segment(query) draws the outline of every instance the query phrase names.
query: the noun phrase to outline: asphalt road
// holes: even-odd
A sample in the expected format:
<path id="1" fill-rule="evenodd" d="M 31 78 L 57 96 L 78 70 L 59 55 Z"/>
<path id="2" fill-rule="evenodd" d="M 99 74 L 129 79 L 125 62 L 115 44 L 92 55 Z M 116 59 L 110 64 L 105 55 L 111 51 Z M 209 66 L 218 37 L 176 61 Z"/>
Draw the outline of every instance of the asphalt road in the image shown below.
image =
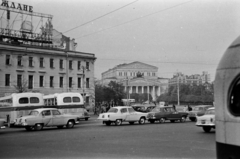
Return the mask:
<path id="1" fill-rule="evenodd" d="M 80 158 L 207 158 L 216 158 L 215 137 L 215 132 L 208 133 L 204 133 L 202 129 L 195 126 L 195 123 L 188 121 L 184 123 L 173 123 L 167 122 L 163 124 L 156 123 L 154 124 L 147 123 L 144 125 L 129 125 L 127 122 L 120 126 L 108 126 L 102 125 L 101 121 L 96 120 L 96 117 L 92 117 L 87 121 L 83 121 L 72 129 L 45 128 L 41 131 L 25 131 L 25 129 L 17 128 L 9 128 L 0 130 L 0 158 Z"/>

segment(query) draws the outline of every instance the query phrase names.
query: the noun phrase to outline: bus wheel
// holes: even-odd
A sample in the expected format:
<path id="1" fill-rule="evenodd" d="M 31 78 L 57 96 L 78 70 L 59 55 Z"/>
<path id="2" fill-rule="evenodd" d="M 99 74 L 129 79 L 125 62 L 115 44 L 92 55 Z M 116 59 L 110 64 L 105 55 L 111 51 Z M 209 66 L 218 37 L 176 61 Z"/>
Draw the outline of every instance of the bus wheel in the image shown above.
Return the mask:
<path id="1" fill-rule="evenodd" d="M 29 126 L 28 126 L 24 128 L 28 131 L 32 131 L 33 129 L 33 127 Z"/>
<path id="2" fill-rule="evenodd" d="M 204 126 L 203 129 L 206 133 L 209 133 L 211 131 L 211 127 L 208 127 Z"/>
<path id="3" fill-rule="evenodd" d="M 35 124 L 34 129 L 34 130 L 38 131 L 43 129 L 43 125 L 41 124 Z"/>

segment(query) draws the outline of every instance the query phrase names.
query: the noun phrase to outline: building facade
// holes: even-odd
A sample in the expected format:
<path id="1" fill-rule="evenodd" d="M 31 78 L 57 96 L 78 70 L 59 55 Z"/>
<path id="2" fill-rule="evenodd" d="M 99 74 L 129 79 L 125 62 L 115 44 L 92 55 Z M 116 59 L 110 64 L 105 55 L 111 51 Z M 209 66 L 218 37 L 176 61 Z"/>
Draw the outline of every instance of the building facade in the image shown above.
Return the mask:
<path id="1" fill-rule="evenodd" d="M 9 43 L 4 42 L 0 42 L 0 96 L 5 96 L 17 92 L 21 89 L 34 92 L 39 92 L 44 94 L 48 94 L 66 92 L 78 92 L 84 95 L 86 105 L 91 107 L 95 101 L 94 80 L 94 63 L 96 59 L 95 55 L 93 54 L 74 51 L 68 51 L 61 49 L 46 47 L 35 46 L 27 45 L 16 45 Z"/>
<path id="2" fill-rule="evenodd" d="M 107 71 L 102 73 L 102 83 L 103 85 L 107 85 L 110 81 L 115 81 L 119 83 L 121 83 L 125 86 L 125 90 L 131 95 L 133 93 L 148 93 L 152 95 L 154 101 L 155 99 L 156 101 L 156 97 L 161 95 L 161 94 L 166 92 L 168 87 L 168 79 L 158 77 L 158 68 L 154 66 L 150 65 L 140 62 L 136 61 L 128 64 L 121 64 Z"/>
<path id="3" fill-rule="evenodd" d="M 182 74 L 184 73 L 178 72 L 172 76 L 174 77 L 170 79 L 169 82 L 169 86 L 172 85 L 177 85 L 178 83 L 181 84 L 185 84 L 194 85 L 192 84 L 201 85 L 206 83 L 210 83 L 210 74 L 207 74 L 209 73 L 205 71 L 204 70 L 202 74 L 187 75 Z"/>

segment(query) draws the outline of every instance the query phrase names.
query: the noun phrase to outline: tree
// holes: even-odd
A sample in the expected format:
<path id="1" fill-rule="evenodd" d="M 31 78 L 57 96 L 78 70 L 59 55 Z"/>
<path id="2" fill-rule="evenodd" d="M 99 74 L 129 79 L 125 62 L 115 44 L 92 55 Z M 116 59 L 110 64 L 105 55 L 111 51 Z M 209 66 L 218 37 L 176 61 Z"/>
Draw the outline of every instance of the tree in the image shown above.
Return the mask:
<path id="1" fill-rule="evenodd" d="M 20 80 L 22 81 L 15 82 L 18 84 L 13 85 L 17 93 L 29 92 L 28 91 L 28 80 L 24 79 Z"/>

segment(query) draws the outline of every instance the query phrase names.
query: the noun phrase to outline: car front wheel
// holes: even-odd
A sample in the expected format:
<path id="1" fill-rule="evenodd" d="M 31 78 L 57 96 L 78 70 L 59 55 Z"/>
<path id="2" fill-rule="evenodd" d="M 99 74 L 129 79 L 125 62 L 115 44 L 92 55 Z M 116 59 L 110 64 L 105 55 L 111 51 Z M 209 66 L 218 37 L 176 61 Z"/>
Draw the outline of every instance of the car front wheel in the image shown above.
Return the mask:
<path id="1" fill-rule="evenodd" d="M 74 127 L 74 123 L 71 119 L 70 122 L 69 120 L 66 126 L 68 128 L 73 128 Z"/>
<path id="2" fill-rule="evenodd" d="M 181 117 L 180 122 L 185 122 L 186 121 L 186 117 L 182 116 L 184 117 Z"/>
<path id="3" fill-rule="evenodd" d="M 209 133 L 211 131 L 211 127 L 208 127 L 204 126 L 203 129 L 206 133 Z"/>
<path id="4" fill-rule="evenodd" d="M 139 124 L 145 124 L 145 118 L 141 117 L 139 120 Z"/>
<path id="5" fill-rule="evenodd" d="M 120 126 L 122 124 L 122 120 L 118 119 L 115 121 L 115 125 L 118 126 Z"/>

